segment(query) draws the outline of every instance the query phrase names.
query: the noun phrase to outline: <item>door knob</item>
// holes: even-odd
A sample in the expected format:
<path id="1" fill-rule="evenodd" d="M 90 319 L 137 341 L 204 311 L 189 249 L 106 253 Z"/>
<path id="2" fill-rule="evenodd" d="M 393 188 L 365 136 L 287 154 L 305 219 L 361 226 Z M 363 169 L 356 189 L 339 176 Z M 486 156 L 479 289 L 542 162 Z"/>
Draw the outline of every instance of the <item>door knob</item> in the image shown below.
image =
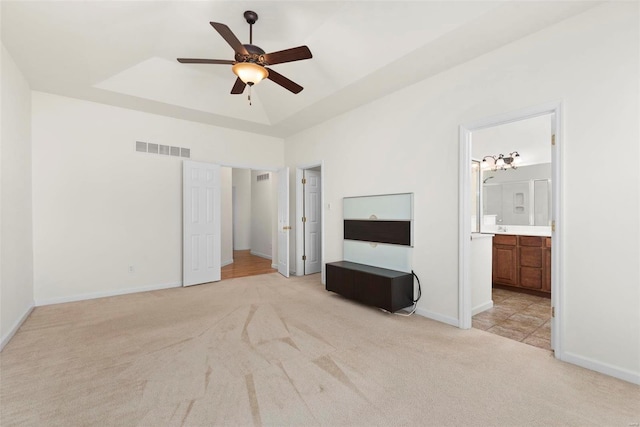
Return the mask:
<path id="1" fill-rule="evenodd" d="M 291 226 L 283 226 L 283 230 L 291 230 Z"/>

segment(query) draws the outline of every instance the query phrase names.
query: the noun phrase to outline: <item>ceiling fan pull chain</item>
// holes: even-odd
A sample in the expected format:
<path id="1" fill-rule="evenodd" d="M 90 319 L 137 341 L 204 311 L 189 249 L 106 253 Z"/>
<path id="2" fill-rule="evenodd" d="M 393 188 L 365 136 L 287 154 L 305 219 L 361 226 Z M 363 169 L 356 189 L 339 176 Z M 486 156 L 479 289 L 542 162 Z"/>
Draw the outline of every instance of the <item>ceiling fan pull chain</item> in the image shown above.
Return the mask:
<path id="1" fill-rule="evenodd" d="M 251 85 L 249 85 L 248 96 L 248 101 L 250 106 L 252 105 L 251 98 Z"/>

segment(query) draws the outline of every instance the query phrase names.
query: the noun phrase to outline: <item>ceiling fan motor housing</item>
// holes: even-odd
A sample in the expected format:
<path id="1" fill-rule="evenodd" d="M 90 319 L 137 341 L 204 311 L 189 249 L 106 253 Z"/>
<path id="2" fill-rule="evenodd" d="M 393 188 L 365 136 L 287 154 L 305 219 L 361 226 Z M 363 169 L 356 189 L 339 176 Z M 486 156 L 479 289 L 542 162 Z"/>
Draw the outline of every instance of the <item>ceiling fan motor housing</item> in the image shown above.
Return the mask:
<path id="1" fill-rule="evenodd" d="M 262 65 L 269 65 L 265 61 L 264 55 L 265 51 L 259 47 L 255 45 L 249 44 L 243 44 L 249 54 L 250 55 L 245 55 L 235 52 L 235 60 L 238 62 L 251 62 L 256 63 Z"/>

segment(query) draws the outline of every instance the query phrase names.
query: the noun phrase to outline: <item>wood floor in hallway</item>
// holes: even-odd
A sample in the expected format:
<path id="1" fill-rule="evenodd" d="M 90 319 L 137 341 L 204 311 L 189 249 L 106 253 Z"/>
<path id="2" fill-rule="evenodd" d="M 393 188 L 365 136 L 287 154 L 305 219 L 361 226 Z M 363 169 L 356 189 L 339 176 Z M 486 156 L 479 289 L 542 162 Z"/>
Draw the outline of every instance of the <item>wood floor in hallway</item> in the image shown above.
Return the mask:
<path id="1" fill-rule="evenodd" d="M 223 280 L 232 278 L 243 277 L 265 274 L 276 272 L 278 270 L 271 268 L 272 260 L 250 254 L 250 250 L 242 250 L 238 251 L 235 251 L 233 256 L 234 262 L 221 268 L 221 279 Z"/>

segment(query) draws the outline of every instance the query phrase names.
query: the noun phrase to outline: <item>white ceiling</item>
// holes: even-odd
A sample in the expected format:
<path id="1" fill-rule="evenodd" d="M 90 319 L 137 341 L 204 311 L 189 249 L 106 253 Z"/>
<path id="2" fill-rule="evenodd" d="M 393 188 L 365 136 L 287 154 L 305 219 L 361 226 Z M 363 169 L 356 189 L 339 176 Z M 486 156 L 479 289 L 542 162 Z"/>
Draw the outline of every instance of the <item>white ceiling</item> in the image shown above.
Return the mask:
<path id="1" fill-rule="evenodd" d="M 598 2 L 439 1 L 145 1 L 12 1 L 2 0 L 2 41 L 29 81 L 32 89 L 226 127 L 275 136 L 287 136 L 504 45 L 590 8 Z M 235 77 L 228 65 L 179 64 L 176 57 L 233 59 L 233 50 L 210 25 L 208 21 L 225 22 L 243 43 L 248 43 L 249 27 L 243 17 L 244 10 L 254 10 L 260 15 L 253 32 L 254 43 L 269 52 L 307 44 L 314 55 L 312 59 L 272 66 L 275 70 L 303 86 L 305 90 L 295 95 L 268 80 L 252 89 L 253 106 L 249 106 L 246 95 L 229 95 Z"/>

